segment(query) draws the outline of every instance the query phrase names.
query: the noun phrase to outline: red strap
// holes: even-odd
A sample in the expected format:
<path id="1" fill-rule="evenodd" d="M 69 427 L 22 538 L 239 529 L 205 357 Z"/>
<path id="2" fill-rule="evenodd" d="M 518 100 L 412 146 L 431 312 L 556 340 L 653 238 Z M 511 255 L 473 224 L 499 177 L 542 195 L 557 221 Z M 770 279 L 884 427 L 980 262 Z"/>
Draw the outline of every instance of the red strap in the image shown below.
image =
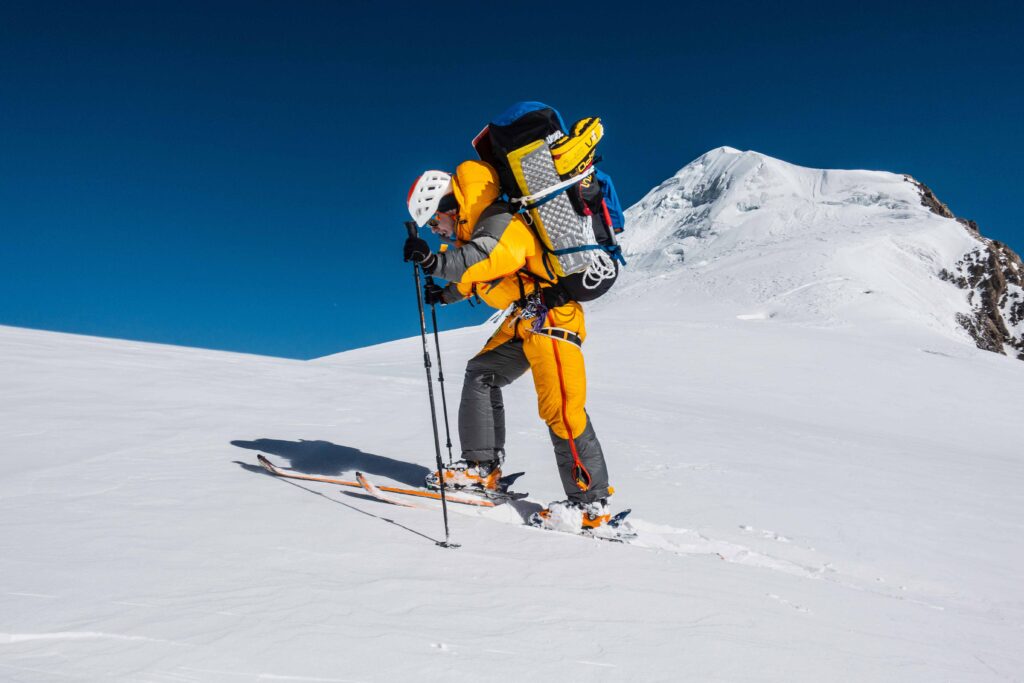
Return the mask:
<path id="1" fill-rule="evenodd" d="M 607 228 L 610 232 L 614 232 L 614 228 L 612 224 L 612 220 L 610 214 L 606 201 L 603 198 L 601 203 L 603 210 L 604 218 Z"/>
<path id="2" fill-rule="evenodd" d="M 577 486 L 585 492 L 589 489 L 591 481 L 591 475 L 580 459 L 567 415 L 567 399 L 563 374 L 558 347 L 558 341 L 551 339 L 556 363 L 562 402 L 561 410 L 563 425 L 566 430 L 573 460 L 573 475 Z M 553 315 L 549 312 L 547 317 L 549 326 L 554 327 Z"/>

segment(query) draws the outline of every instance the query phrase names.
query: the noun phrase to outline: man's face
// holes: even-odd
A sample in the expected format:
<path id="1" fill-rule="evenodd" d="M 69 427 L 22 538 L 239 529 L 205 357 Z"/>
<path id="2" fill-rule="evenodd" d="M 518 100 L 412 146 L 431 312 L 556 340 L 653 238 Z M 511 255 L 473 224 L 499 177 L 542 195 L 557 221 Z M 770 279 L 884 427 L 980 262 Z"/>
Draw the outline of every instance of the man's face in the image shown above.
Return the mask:
<path id="1" fill-rule="evenodd" d="M 432 222 L 431 228 L 434 233 L 447 239 L 453 239 L 455 234 L 456 220 L 456 216 L 455 212 L 451 212 L 443 213 L 439 212 L 435 214 L 436 226 Z"/>

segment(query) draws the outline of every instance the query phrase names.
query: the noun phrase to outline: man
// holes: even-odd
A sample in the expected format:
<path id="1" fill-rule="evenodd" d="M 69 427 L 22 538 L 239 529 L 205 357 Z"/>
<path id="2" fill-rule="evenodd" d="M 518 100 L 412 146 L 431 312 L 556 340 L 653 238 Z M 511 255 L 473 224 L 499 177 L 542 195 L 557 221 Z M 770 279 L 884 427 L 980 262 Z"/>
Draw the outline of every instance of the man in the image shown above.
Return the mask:
<path id="1" fill-rule="evenodd" d="M 513 214 L 506 203 L 499 201 L 499 178 L 492 167 L 481 161 L 467 161 L 458 166 L 454 175 L 429 170 L 415 182 L 408 196 L 408 207 L 418 226 L 430 223 L 437 234 L 455 241 L 457 247 L 435 254 L 420 237 L 409 237 L 404 246 L 404 258 L 420 264 L 425 272 L 450 282 L 445 288 L 426 289 L 427 304 L 449 304 L 474 295 L 499 311 L 516 304 L 480 352 L 468 362 L 459 412 L 459 433 L 463 458 L 445 471 L 446 485 L 456 489 L 496 490 L 504 457 L 505 423 L 501 389 L 529 370 L 533 376 L 540 416 L 547 423 L 567 500 L 554 503 L 540 513 L 540 523 L 551 526 L 597 527 L 609 521 L 607 498 L 612 494 L 602 450 L 585 408 L 586 378 L 581 346 L 586 336 L 583 308 L 575 301 L 565 302 L 545 273 L 543 247 L 521 214 Z M 438 488 L 437 472 L 428 477 L 427 486 Z"/>

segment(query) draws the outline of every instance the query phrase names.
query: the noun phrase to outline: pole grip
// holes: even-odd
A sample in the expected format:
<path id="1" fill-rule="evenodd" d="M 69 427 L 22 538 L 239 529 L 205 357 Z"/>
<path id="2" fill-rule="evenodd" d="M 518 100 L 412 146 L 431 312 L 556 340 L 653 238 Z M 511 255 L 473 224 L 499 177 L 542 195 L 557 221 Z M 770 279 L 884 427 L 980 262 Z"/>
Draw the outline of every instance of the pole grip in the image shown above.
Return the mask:
<path id="1" fill-rule="evenodd" d="M 409 237 L 416 237 L 418 234 L 418 227 L 414 221 L 405 221 L 405 226 Z"/>

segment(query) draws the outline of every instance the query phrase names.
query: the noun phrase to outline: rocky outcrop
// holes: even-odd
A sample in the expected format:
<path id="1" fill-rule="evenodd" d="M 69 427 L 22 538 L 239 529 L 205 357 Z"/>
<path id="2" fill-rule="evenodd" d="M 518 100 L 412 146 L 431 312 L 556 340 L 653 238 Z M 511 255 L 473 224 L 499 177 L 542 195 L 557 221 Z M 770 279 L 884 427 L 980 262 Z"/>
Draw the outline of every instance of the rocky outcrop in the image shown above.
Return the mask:
<path id="1" fill-rule="evenodd" d="M 951 269 L 943 269 L 939 274 L 942 279 L 951 282 L 967 292 L 967 298 L 972 310 L 970 314 L 958 314 L 957 321 L 972 337 L 979 348 L 1024 359 L 1024 265 L 1019 255 L 1003 243 L 983 237 L 975 222 L 957 217 L 928 187 L 909 176 L 905 176 L 907 180 L 917 186 L 920 192 L 922 204 L 938 215 L 957 220 L 978 240 L 977 248 L 969 252 Z"/>

